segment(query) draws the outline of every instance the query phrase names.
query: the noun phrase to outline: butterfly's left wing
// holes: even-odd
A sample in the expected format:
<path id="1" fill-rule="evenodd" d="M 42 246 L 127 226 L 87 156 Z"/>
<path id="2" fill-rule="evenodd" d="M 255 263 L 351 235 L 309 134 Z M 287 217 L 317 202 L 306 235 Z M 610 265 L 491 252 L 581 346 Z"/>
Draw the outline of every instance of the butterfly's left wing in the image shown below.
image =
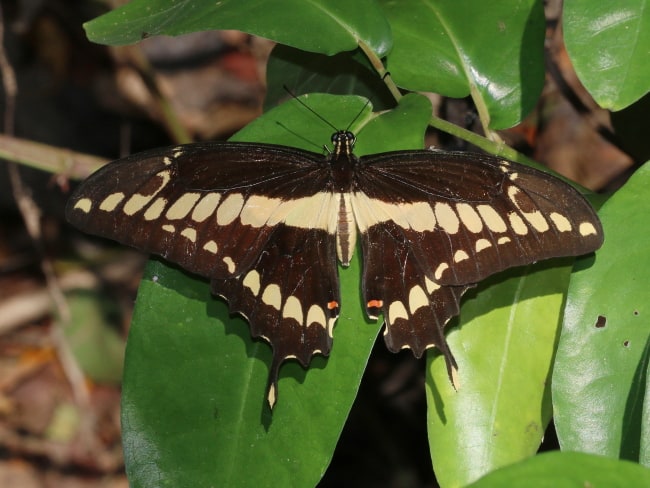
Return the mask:
<path id="1" fill-rule="evenodd" d="M 109 164 L 84 181 L 70 198 L 66 212 L 68 220 L 83 231 L 106 237 L 160 256 L 212 281 L 212 292 L 227 298 L 232 312 L 239 312 L 248 319 L 253 337 L 262 337 L 272 344 L 274 359 L 270 374 L 269 401 L 274 403 L 278 368 L 285 359 L 295 357 L 305 366 L 314 353 L 328 354 L 331 347 L 331 331 L 339 310 L 339 285 L 336 265 L 335 234 L 338 203 L 330 189 L 329 167 L 324 156 L 281 146 L 240 143 L 201 143 L 144 152 Z"/>
<path id="2" fill-rule="evenodd" d="M 355 217 L 360 228 L 364 263 L 364 294 L 369 315 L 376 316 L 382 310 L 386 321 L 385 341 L 392 351 L 410 347 L 417 357 L 428 347 L 437 346 L 445 356 L 450 375 L 456 365 L 444 339 L 443 328 L 449 319 L 458 313 L 460 297 L 467 288 L 490 275 L 510 267 L 528 264 L 552 257 L 581 255 L 594 251 L 603 243 L 602 227 L 592 207 L 575 189 L 558 179 L 540 171 L 487 155 L 428 151 L 401 151 L 362 157 L 357 190 L 353 199 Z"/>

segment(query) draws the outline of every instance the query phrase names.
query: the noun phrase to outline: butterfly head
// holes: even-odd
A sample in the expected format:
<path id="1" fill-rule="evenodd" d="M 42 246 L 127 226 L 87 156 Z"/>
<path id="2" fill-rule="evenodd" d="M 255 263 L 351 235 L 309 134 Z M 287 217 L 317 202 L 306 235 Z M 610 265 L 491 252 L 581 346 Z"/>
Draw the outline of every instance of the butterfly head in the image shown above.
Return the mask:
<path id="1" fill-rule="evenodd" d="M 334 154 L 338 156 L 344 154 L 351 155 L 356 141 L 356 137 L 351 131 L 345 130 L 339 130 L 332 135 L 331 140 L 334 147 Z"/>

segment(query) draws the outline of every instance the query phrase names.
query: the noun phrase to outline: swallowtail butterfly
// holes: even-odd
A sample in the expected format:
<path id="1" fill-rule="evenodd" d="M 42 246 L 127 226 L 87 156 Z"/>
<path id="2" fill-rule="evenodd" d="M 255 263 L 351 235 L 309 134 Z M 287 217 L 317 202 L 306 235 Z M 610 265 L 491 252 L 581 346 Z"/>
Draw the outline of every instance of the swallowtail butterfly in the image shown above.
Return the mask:
<path id="1" fill-rule="evenodd" d="M 385 322 L 384 342 L 392 352 L 408 347 L 419 358 L 427 348 L 436 346 L 444 356 L 450 377 L 457 366 L 442 330 L 451 317 L 458 314 L 461 295 L 474 284 L 498 271 L 548 258 L 586 254 L 599 248 L 603 241 L 602 227 L 590 204 L 573 188 L 549 174 L 492 156 L 457 152 L 407 150 L 357 157 L 352 154 L 355 137 L 350 131 L 338 131 L 332 136 L 333 150 L 328 156 L 283 146 L 247 143 L 198 143 L 149 151 L 112 162 L 88 178 L 71 196 L 66 213 L 68 220 L 83 231 L 103 236 L 160 256 L 210 280 L 213 293 L 227 299 L 231 312 L 240 312 L 249 322 L 252 336 L 265 338 L 274 349 L 267 397 L 272 407 L 276 400 L 279 365 L 293 357 L 306 367 L 315 353 L 328 355 L 332 345 L 332 331 L 341 306 L 337 264 L 348 265 L 359 238 L 363 260 L 362 293 L 368 317 L 375 318 L 382 312 Z"/>

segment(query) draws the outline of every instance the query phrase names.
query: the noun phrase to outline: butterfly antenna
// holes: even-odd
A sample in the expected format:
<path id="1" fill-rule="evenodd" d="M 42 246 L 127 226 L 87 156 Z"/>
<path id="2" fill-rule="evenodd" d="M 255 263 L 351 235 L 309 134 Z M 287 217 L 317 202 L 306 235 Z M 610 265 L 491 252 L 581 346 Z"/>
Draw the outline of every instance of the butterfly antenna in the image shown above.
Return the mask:
<path id="1" fill-rule="evenodd" d="M 294 136 L 311 145 L 319 149 L 322 149 L 322 147 L 295 131 L 291 129 L 280 121 L 276 121 L 276 125 L 277 124 L 285 130 Z"/>
<path id="2" fill-rule="evenodd" d="M 351 127 L 357 120 L 365 110 L 368 106 L 370 104 L 370 100 L 368 99 L 364 105 L 358 113 L 347 126 L 346 131 L 349 131 Z"/>
<path id="3" fill-rule="evenodd" d="M 335 131 L 338 131 L 339 129 L 321 115 L 313 109 L 303 101 L 285 85 L 282 87 L 299 103 Z"/>

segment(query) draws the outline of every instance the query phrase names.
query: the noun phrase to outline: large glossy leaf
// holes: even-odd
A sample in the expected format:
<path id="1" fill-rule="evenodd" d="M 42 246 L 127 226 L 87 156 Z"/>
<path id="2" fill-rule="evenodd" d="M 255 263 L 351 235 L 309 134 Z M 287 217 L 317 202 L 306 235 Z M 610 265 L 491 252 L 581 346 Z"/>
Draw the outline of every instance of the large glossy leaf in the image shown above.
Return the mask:
<path id="1" fill-rule="evenodd" d="M 619 110 L 628 106 L 650 91 L 650 66 L 648 62 L 648 46 L 650 46 L 650 0 L 627 0 L 620 2 L 596 2 L 589 0 L 571 0 L 565 2 L 563 14 L 563 30 L 566 47 L 574 68 L 581 81 L 600 106 L 613 110 Z"/>
<path id="2" fill-rule="evenodd" d="M 276 143 L 318 152 L 323 152 L 323 146 L 331 146 L 330 139 L 335 127 L 352 130 L 357 136 L 354 154 L 364 155 L 404 149 L 421 149 L 424 145 L 423 135 L 431 113 L 431 105 L 427 98 L 416 94 L 410 94 L 402 98 L 395 109 L 380 113 L 372 112 L 372 105 L 366 105 L 366 100 L 356 96 L 337 96 L 321 94 L 311 94 L 299 98 L 309 107 L 303 106 L 295 100 L 280 106 L 250 124 L 243 130 L 233 136 L 232 140 L 240 141 L 247 140 Z M 318 118 L 314 112 L 323 119 Z"/>
<path id="3" fill-rule="evenodd" d="M 116 322 L 115 317 L 118 313 L 114 302 L 98 291 L 73 290 L 65 295 L 72 319 L 63 330 L 65 338 L 76 360 L 86 376 L 98 383 L 112 383 L 119 384 L 122 377 L 124 354 L 124 339 L 114 327 Z"/>
<path id="4" fill-rule="evenodd" d="M 250 33 L 301 49 L 326 54 L 332 54 L 355 49 L 361 40 L 381 57 L 390 49 L 391 43 L 390 27 L 373 0 L 358 0 L 351 2 L 344 0 L 223 0 L 217 2 L 212 0 L 133 0 L 127 4 L 85 24 L 87 35 L 91 41 L 105 44 L 118 45 L 133 43 L 152 35 L 177 35 L 204 30 L 233 29 Z"/>
<path id="5" fill-rule="evenodd" d="M 646 387 L 650 338 L 648 278 L 650 274 L 650 203 L 647 196 L 650 183 L 650 165 L 645 164 L 599 211 L 604 228 L 605 242 L 592 265 L 574 275 L 567 304 L 564 323 L 556 358 L 556 370 L 553 377 L 553 397 L 556 429 L 562 449 L 588 452 L 638 461 L 640 445 L 648 442 L 642 439 L 643 426 L 648 422 L 644 399 L 648 394 Z"/>
<path id="6" fill-rule="evenodd" d="M 544 77 L 543 43 L 544 39 L 544 15 L 542 3 L 536 0 L 509 0 L 497 2 L 487 2 L 479 0 L 380 0 L 390 22 L 395 42 L 387 62 L 391 75 L 397 84 L 410 90 L 430 91 L 453 97 L 463 97 L 471 95 L 477 106 L 484 106 L 490 118 L 490 126 L 495 129 L 509 127 L 521 121 L 535 105 L 540 94 Z"/>
<path id="7" fill-rule="evenodd" d="M 641 362 L 646 364 L 645 377 L 645 392 L 643 401 L 641 425 L 639 453 L 639 463 L 647 467 L 650 467 L 650 395 L 646 392 L 650 391 L 650 364 L 646 356 Z M 646 348 L 646 353 L 649 351 Z"/>
<path id="8" fill-rule="evenodd" d="M 341 53 L 333 56 L 311 53 L 282 45 L 276 45 L 271 53 L 267 66 L 267 91 L 264 108 L 271 108 L 277 105 L 280 100 L 285 100 L 290 96 L 284 87 L 289 87 L 295 95 L 318 92 L 336 94 L 353 94 L 363 96 L 371 100 L 375 110 L 382 110 L 394 107 L 396 103 L 386 86 L 373 69 L 364 54 L 359 50 Z"/>
<path id="9" fill-rule="evenodd" d="M 552 452 L 542 454 L 516 464 L 498 470 L 489 474 L 475 483 L 471 484 L 469 488 L 493 488 L 514 487 L 541 488 L 577 488 L 596 487 L 619 488 L 640 488 L 650 486 L 650 470 L 631 462 L 607 459 L 600 456 L 571 452 Z"/>
<path id="10" fill-rule="evenodd" d="M 529 457 L 536 452 L 551 416 L 550 391 L 550 373 L 559 324 L 559 318 L 570 270 L 568 266 L 551 267 L 567 261 L 546 261 L 531 267 L 512 270 L 484 281 L 475 291 L 470 291 L 461 308 L 460 326 L 452 328 L 447 337 L 459 367 L 460 388 L 456 392 L 448 381 L 443 358 L 434 353 L 429 356 L 427 383 L 429 441 L 434 470 L 441 487 L 464 486 L 495 469 Z"/>
<path id="11" fill-rule="evenodd" d="M 284 364 L 280 373 L 278 402 L 271 414 L 265 399 L 265 386 L 272 352 L 266 343 L 251 340 L 245 320 L 230 317 L 224 302 L 210 297 L 208 283 L 158 262 L 151 265 L 141 286 L 128 343 L 124 379 L 122 420 L 127 472 L 133 487 L 170 486 L 177 488 L 203 486 L 267 486 L 270 479 L 276 486 L 314 486 L 325 471 L 354 398 L 380 324 L 366 324 L 359 301 L 360 293 L 358 255 L 349 269 L 341 273 L 342 310 L 334 332 L 334 346 L 329 359 L 315 358 L 307 372 L 296 363 Z M 414 95 L 405 98 L 396 112 L 377 115 L 359 97 L 312 96 L 302 99 L 334 124 L 348 124 L 356 116 L 360 140 L 379 140 L 378 152 L 389 149 L 392 142 L 380 138 L 398 116 L 402 122 L 396 135 L 404 135 L 418 147 L 423 146 L 423 132 L 431 109 L 427 99 Z M 331 130 L 295 100 L 270 112 L 238 134 L 237 139 L 257 139 L 309 147 L 309 143 L 295 134 L 309 129 L 308 137 L 327 144 Z M 362 154 L 373 147 L 367 143 L 358 150 Z"/>
<path id="12" fill-rule="evenodd" d="M 267 344 L 252 341 L 245 320 L 229 318 L 225 304 L 210 297 L 208 284 L 159 263 L 152 264 L 142 284 L 127 347 L 122 408 L 123 438 L 127 472 L 132 487 L 170 486 L 176 488 L 203 486 L 265 486 L 270 478 L 280 486 L 314 486 L 324 472 L 350 408 L 378 328 L 365 323 L 359 306 L 355 306 L 358 268 L 356 263 L 342 277 L 343 298 L 346 304 L 336 328 L 334 350 L 329 360 L 315 357 L 308 372 L 295 363 L 285 364 L 280 375 L 278 403 L 271 414 L 265 400 L 265 384 L 272 353 Z"/>

